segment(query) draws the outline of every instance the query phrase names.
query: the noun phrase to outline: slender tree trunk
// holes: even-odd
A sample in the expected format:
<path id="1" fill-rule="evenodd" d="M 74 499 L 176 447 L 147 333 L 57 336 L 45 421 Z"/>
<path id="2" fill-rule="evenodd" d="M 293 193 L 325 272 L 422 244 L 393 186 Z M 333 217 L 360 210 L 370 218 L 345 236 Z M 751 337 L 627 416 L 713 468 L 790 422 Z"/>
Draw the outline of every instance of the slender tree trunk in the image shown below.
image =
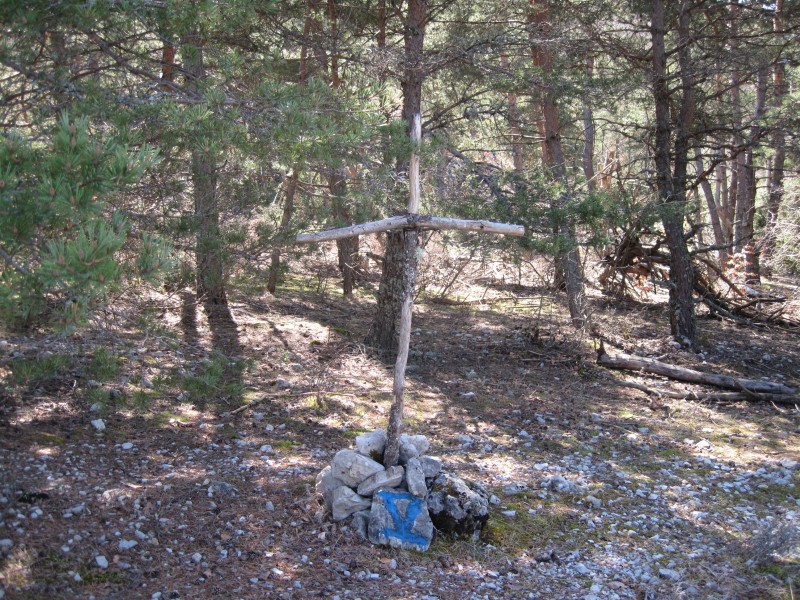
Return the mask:
<path id="1" fill-rule="evenodd" d="M 672 335 L 681 343 L 695 345 L 695 322 L 693 298 L 694 273 L 683 230 L 685 207 L 685 189 L 676 189 L 675 184 L 685 184 L 685 168 L 688 158 L 685 154 L 687 147 L 685 140 L 679 142 L 682 136 L 686 138 L 689 126 L 681 125 L 676 136 L 676 162 L 674 179 L 671 171 L 670 148 L 671 127 L 670 114 L 670 92 L 666 65 L 664 0 L 652 0 L 652 15 L 651 32 L 653 59 L 653 90 L 655 109 L 655 161 L 658 191 L 662 202 L 662 221 L 670 253 L 670 322 Z M 688 11 L 684 0 L 681 10 L 680 43 L 684 41 L 688 26 Z M 687 98 L 687 89 L 684 82 L 683 97 L 681 103 L 681 114 L 692 114 L 693 108 Z M 685 73 L 683 63 L 686 57 L 680 58 L 682 77 L 687 77 L 690 73 Z M 684 153 L 683 157 L 678 157 L 679 147 Z"/>
<path id="2" fill-rule="evenodd" d="M 347 182 L 344 168 L 329 172 L 328 181 L 331 198 L 332 214 L 336 227 L 340 227 L 354 224 L 347 208 Z M 347 238 L 337 240 L 338 262 L 339 268 L 343 278 L 343 296 L 352 297 L 355 280 L 355 267 L 358 254 L 359 242 L 358 235 Z"/>
<path id="3" fill-rule="evenodd" d="M 574 224 L 570 218 L 563 217 L 557 227 L 557 233 L 567 248 L 556 258 L 563 273 L 572 323 L 577 328 L 582 328 L 587 323 L 587 318 L 581 261 L 575 234 Z M 554 182 L 561 187 L 556 208 L 563 212 L 571 201 L 565 161 L 561 141 L 561 128 L 555 95 L 548 82 L 541 94 L 541 102 L 546 148 L 551 161 L 548 165 Z M 549 0 L 531 0 L 531 10 L 530 21 L 542 33 L 549 31 Z M 531 50 L 534 65 L 541 68 L 545 79 L 551 77 L 553 72 L 552 53 L 543 43 L 533 43 Z"/>
<path id="4" fill-rule="evenodd" d="M 709 217 L 714 235 L 714 243 L 718 246 L 722 246 L 726 244 L 726 240 L 721 221 L 716 199 L 710 183 L 707 177 L 702 177 L 700 184 L 706 203 L 709 213 Z M 695 157 L 696 170 L 699 174 L 704 172 L 704 166 L 700 150 L 696 148 Z M 724 266 L 727 258 L 727 254 L 725 250 L 721 248 L 718 252 L 719 263 Z"/>
<path id="5" fill-rule="evenodd" d="M 590 95 L 587 90 L 584 94 L 584 104 L 582 113 L 584 132 L 584 144 L 582 158 L 582 164 L 589 191 L 594 191 L 597 186 L 595 178 L 594 163 L 595 129 L 593 113 L 589 99 Z M 591 85 L 594 69 L 594 57 L 590 52 L 587 57 L 586 72 L 587 87 Z"/>
<path id="6" fill-rule="evenodd" d="M 159 87 L 162 91 L 169 92 L 174 91 L 171 85 L 175 80 L 176 65 L 175 64 L 176 49 L 174 45 L 168 41 L 165 41 L 162 50 L 162 68 L 160 77 L 162 82 Z"/>
<path id="7" fill-rule="evenodd" d="M 784 191 L 783 186 L 786 152 L 785 132 L 780 122 L 775 128 L 772 135 L 771 143 L 774 153 L 769 180 L 769 192 L 767 203 L 766 223 L 762 248 L 763 255 L 768 259 L 773 255 L 775 248 L 775 232 Z M 784 98 L 788 92 L 788 86 L 786 82 L 786 69 L 784 61 L 779 57 L 773 68 L 773 104 L 775 112 L 780 113 Z M 775 14 L 773 24 L 773 28 L 776 34 L 781 35 L 785 31 L 784 0 L 777 0 L 775 6 Z M 778 118 L 782 118 L 779 113 Z"/>
<path id="8" fill-rule="evenodd" d="M 766 108 L 766 94 L 768 74 L 767 67 L 763 66 L 757 71 L 756 102 L 754 113 L 754 121 L 748 141 L 747 163 L 747 209 L 744 216 L 743 234 L 750 239 L 744 246 L 745 260 L 745 282 L 749 284 L 760 284 L 760 264 L 759 249 L 754 239 L 755 204 L 757 191 L 757 185 L 754 161 L 754 155 L 760 146 L 761 128 L 761 120 L 764 116 Z"/>
<path id="9" fill-rule="evenodd" d="M 193 186 L 194 206 L 194 213 L 196 224 L 196 283 L 198 298 L 208 307 L 227 305 L 224 270 L 224 264 L 217 185 L 217 164 L 215 158 L 197 142 L 194 142 L 191 154 L 191 174 Z M 186 87 L 191 92 L 197 93 L 200 84 L 206 77 L 203 48 L 199 35 L 188 35 L 183 41 L 184 66 L 187 82 Z"/>
<path id="10" fill-rule="evenodd" d="M 507 96 L 508 108 L 508 118 L 513 169 L 516 175 L 521 175 L 524 170 L 523 138 L 522 134 L 521 117 L 518 102 L 518 96 L 516 92 L 508 92 Z M 501 52 L 500 57 L 501 67 L 508 72 L 509 69 L 509 63 L 507 55 Z"/>
<path id="11" fill-rule="evenodd" d="M 354 224 L 347 206 L 347 187 L 346 172 L 344 168 L 338 168 L 329 170 L 328 181 L 332 204 L 332 215 L 337 227 L 345 226 Z M 344 297 L 352 297 L 355 281 L 355 264 L 358 255 L 359 239 L 356 237 L 337 240 L 338 265 L 343 279 L 342 284 Z M 338 43 L 339 39 L 337 0 L 327 0 L 327 7 L 328 20 L 330 24 L 331 49 L 330 54 L 330 85 L 335 90 L 340 89 L 341 81 L 339 71 L 339 52 Z"/>
<path id="12" fill-rule="evenodd" d="M 418 235 L 416 229 L 404 232 L 387 234 L 386 250 L 382 276 L 378 294 L 376 312 L 366 342 L 389 355 L 394 355 L 398 346 L 398 329 L 404 298 L 405 249 L 411 242 L 416 247 Z M 404 30 L 404 49 L 405 58 L 401 86 L 403 97 L 403 105 L 402 118 L 407 122 L 407 132 L 411 138 L 414 115 L 421 114 L 421 98 L 424 75 L 423 63 L 423 50 L 428 8 L 428 0 L 408 0 Z M 408 161 L 400 161 L 397 167 L 398 174 L 402 175 L 408 172 Z"/>
<path id="13" fill-rule="evenodd" d="M 294 200 L 299 178 L 297 171 L 294 169 L 286 181 L 283 211 L 276 238 L 271 254 L 271 259 L 267 287 L 269 292 L 274 295 L 276 291 L 276 286 L 280 271 L 280 260 L 282 249 L 286 242 L 289 226 L 294 210 Z"/>

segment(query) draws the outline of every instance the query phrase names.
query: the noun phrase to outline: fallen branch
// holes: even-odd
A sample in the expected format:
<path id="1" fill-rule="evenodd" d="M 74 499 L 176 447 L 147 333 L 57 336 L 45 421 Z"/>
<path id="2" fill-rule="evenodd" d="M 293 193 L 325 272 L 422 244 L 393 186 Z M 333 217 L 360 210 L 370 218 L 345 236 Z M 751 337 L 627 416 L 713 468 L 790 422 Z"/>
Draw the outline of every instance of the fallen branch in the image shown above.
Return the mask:
<path id="1" fill-rule="evenodd" d="M 649 395 L 662 398 L 689 400 L 729 402 L 738 401 L 762 401 L 775 403 L 792 406 L 796 406 L 800 400 L 792 395 L 786 394 L 776 394 L 736 392 L 678 392 L 666 390 L 661 390 L 633 382 L 625 381 L 617 381 L 620 385 L 642 391 Z"/>
<path id="2" fill-rule="evenodd" d="M 703 384 L 750 394 L 796 394 L 796 390 L 783 384 L 760 380 L 744 379 L 693 370 L 646 358 L 623 355 L 611 356 L 606 353 L 601 343 L 598 353 L 597 363 L 602 366 L 615 369 L 641 371 L 663 376 L 672 379 L 692 383 Z"/>

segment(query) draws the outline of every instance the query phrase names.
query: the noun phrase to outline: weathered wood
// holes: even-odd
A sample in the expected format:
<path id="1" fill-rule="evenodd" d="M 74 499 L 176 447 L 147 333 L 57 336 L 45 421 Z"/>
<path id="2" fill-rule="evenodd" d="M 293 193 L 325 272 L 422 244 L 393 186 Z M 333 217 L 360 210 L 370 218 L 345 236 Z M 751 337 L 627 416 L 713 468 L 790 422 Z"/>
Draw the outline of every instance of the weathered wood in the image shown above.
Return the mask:
<path id="1" fill-rule="evenodd" d="M 410 136 L 413 149 L 409 166 L 409 182 L 410 190 L 408 206 L 408 213 L 416 215 L 419 211 L 421 190 L 420 177 L 420 158 L 418 152 L 418 148 L 421 141 L 421 117 L 420 113 L 415 113 L 413 119 Z"/>
<path id="2" fill-rule="evenodd" d="M 413 299 L 417 273 L 416 251 L 418 239 L 417 232 L 413 231 L 404 232 L 404 251 L 405 257 L 403 278 L 404 296 L 401 311 L 399 331 L 398 350 L 395 364 L 393 386 L 393 399 L 387 431 L 387 440 L 383 463 L 386 468 L 397 465 L 399 461 L 400 436 L 402 432 L 402 425 L 404 405 L 405 374 L 409 352 Z"/>
<path id="3" fill-rule="evenodd" d="M 390 231 L 400 229 L 412 229 L 456 230 L 483 233 L 490 233 L 520 237 L 525 234 L 524 226 L 508 224 L 482 220 L 469 220 L 439 217 L 427 215 L 405 214 L 342 228 L 310 233 L 301 233 L 296 236 L 297 243 L 311 243 L 337 240 L 353 236 Z"/>
<path id="4" fill-rule="evenodd" d="M 641 371 L 663 376 L 671 379 L 693 383 L 701 384 L 748 393 L 785 394 L 794 394 L 798 391 L 783 384 L 760 380 L 738 378 L 693 370 L 650 359 L 625 355 L 609 356 L 602 347 L 598 352 L 597 364 L 614 369 Z"/>
<path id="5" fill-rule="evenodd" d="M 747 392 L 679 392 L 654 388 L 633 382 L 623 381 L 617 381 L 618 384 L 645 392 L 647 394 L 655 397 L 686 400 L 712 401 L 723 402 L 745 401 L 752 402 L 758 401 L 769 402 L 792 406 L 797 405 L 800 400 L 796 395 L 784 394 L 770 394 Z"/>

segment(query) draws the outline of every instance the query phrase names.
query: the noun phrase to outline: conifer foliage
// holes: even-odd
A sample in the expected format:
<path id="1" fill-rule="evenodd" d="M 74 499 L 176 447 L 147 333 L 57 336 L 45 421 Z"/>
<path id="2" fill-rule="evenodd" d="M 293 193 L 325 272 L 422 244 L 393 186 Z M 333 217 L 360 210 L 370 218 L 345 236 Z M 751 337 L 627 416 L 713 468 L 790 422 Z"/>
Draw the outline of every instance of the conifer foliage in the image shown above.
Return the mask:
<path id="1" fill-rule="evenodd" d="M 46 143 L 36 143 L 19 133 L 11 132 L 0 141 L 0 255 L 4 263 L 0 280 L 0 311 L 6 320 L 19 323 L 31 322 L 50 308 L 60 325 L 71 328 L 85 319 L 89 309 L 97 305 L 110 289 L 127 276 L 150 277 L 168 263 L 168 246 L 152 233 L 140 236 L 141 247 L 135 258 L 125 259 L 120 252 L 131 234 L 124 214 L 113 210 L 111 201 L 116 194 L 139 180 L 145 170 L 155 164 L 157 153 L 146 146 L 133 152 L 111 140 L 92 134 L 86 118 L 74 119 L 64 111 L 53 127 Z"/>

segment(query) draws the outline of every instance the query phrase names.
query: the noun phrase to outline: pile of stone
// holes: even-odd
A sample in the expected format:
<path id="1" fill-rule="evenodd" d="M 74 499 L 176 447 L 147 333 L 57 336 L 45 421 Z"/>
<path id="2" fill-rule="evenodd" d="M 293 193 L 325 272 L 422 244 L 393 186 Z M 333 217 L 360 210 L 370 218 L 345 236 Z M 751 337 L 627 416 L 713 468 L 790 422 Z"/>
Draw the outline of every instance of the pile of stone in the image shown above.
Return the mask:
<path id="1" fill-rule="evenodd" d="M 441 460 L 425 454 L 431 446 L 425 436 L 402 434 L 400 440 L 400 465 L 385 468 L 381 463 L 386 443 L 386 431 L 376 430 L 356 437 L 356 450 L 345 449 L 338 452 L 329 466 L 325 467 L 317 476 L 316 487 L 334 521 L 349 519 L 353 528 L 372 543 L 420 551 L 427 550 L 436 531 L 453 535 L 470 535 L 476 538 L 489 517 L 489 494 L 482 486 L 464 480 L 442 471 Z"/>

